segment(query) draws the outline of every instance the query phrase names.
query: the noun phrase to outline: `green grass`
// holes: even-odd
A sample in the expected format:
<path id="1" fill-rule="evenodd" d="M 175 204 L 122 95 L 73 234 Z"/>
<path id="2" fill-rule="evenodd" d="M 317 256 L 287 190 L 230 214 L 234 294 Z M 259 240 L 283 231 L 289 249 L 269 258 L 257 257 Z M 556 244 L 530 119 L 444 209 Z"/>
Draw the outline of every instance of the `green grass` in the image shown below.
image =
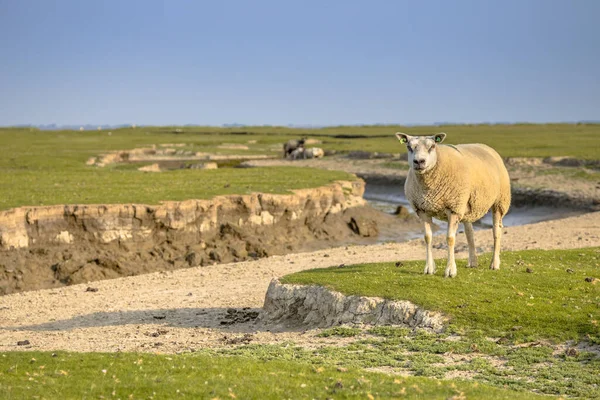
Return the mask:
<path id="1" fill-rule="evenodd" d="M 345 346 L 330 346 L 308 349 L 288 343 L 281 345 L 253 345 L 217 351 L 217 355 L 240 356 L 266 362 L 277 360 L 311 365 L 315 368 L 332 367 L 355 369 L 380 368 L 391 372 L 443 379 L 448 376 L 460 374 L 473 381 L 511 390 L 589 398 L 600 398 L 600 356 L 591 352 L 582 351 L 573 357 L 547 344 L 535 342 L 528 346 L 513 346 L 491 340 L 481 335 L 474 335 L 458 337 L 445 334 L 435 334 L 421 330 L 410 331 L 404 328 L 390 327 L 362 328 L 356 340 Z"/>
<path id="2" fill-rule="evenodd" d="M 342 326 L 343 327 L 336 327 L 322 331 L 319 335 L 319 337 L 329 337 L 333 336 L 344 337 L 352 337 L 356 336 L 361 333 L 361 329 L 357 328 L 350 327 L 346 327 Z"/>
<path id="3" fill-rule="evenodd" d="M 343 172 L 293 167 L 249 169 L 191 170 L 177 170 L 159 173 L 146 173 L 129 169 L 95 169 L 88 167 L 90 171 L 64 170 L 60 173 L 50 170 L 27 171 L 19 173 L 10 173 L 0 177 L 4 191 L 0 203 L 0 209 L 6 209 L 23 205 L 84 204 L 107 203 L 132 203 L 155 204 L 167 200 L 206 199 L 219 195 L 238 194 L 247 194 L 255 192 L 280 193 L 289 193 L 290 190 L 322 186 L 338 180 L 355 180 L 353 176 Z"/>
<path id="4" fill-rule="evenodd" d="M 366 372 L 354 369 L 341 369 L 328 366 L 314 366 L 304 363 L 289 361 L 265 361 L 243 357 L 210 356 L 205 354 L 167 355 L 157 355 L 126 353 L 109 354 L 99 353 L 86 353 L 11 352 L 0 355 L 0 397 L 4 399 L 41 398 L 46 399 L 119 398 L 124 399 L 218 398 L 223 399 L 279 399 L 286 398 L 301 399 L 324 398 L 359 399 L 400 397 L 414 399 L 480 398 L 491 399 L 526 399 L 542 397 L 527 393 L 495 388 L 480 383 L 441 381 L 428 378 L 412 377 L 406 378 Z"/>
<path id="5" fill-rule="evenodd" d="M 390 299 L 409 300 L 427 309 L 440 311 L 451 317 L 449 331 L 464 333 L 479 332 L 490 337 L 501 337 L 517 342 L 546 339 L 555 341 L 584 340 L 600 343 L 600 285 L 585 281 L 589 276 L 600 280 L 600 248 L 571 250 L 533 250 L 502 253 L 502 269 L 494 271 L 482 267 L 474 269 L 466 268 L 466 260 L 458 260 L 459 273 L 455 279 L 443 279 L 444 260 L 437 260 L 438 272 L 435 276 L 423 276 L 423 261 L 405 262 L 403 267 L 395 267 L 394 263 L 365 264 L 334 268 L 309 270 L 287 276 L 282 279 L 283 283 L 323 285 L 346 294 L 384 297 Z M 489 264 L 489 254 L 480 258 L 480 265 Z M 533 273 L 526 273 L 528 267 Z"/>
<path id="6" fill-rule="evenodd" d="M 357 127 L 334 127 L 318 129 L 297 129 L 278 127 L 247 127 L 237 128 L 185 127 L 177 134 L 174 127 L 147 127 L 107 131 L 41 131 L 33 129 L 0 128 L 0 145 L 3 150 L 0 156 L 0 185 L 3 189 L 0 210 L 25 205 L 43 205 L 72 203 L 157 203 L 162 200 L 179 200 L 193 198 L 205 198 L 220 194 L 239 194 L 254 191 L 265 191 L 281 193 L 294 188 L 318 186 L 336 179 L 346 179 L 347 175 L 338 173 L 279 169 L 265 172 L 257 171 L 169 171 L 158 174 L 143 173 L 127 166 L 101 168 L 85 166 L 86 160 L 107 152 L 171 143 L 185 144 L 182 149 L 197 152 L 217 152 L 223 154 L 265 154 L 279 156 L 282 143 L 291 138 L 309 136 L 322 141 L 319 147 L 344 152 L 355 150 L 400 153 L 407 151 L 392 134 L 399 130 L 412 134 L 425 134 L 442 130 L 448 132 L 448 143 L 483 142 L 494 147 L 504 156 L 532 156 L 541 157 L 563 155 L 587 159 L 598 159 L 600 147 L 600 124 L 578 125 L 570 124 L 524 125 L 471 125 L 432 127 L 373 126 Z M 249 150 L 218 149 L 222 143 L 245 144 Z M 357 135 L 365 137 L 351 139 L 334 137 L 338 135 Z M 389 167 L 400 167 L 392 163 Z M 292 181 L 286 179 L 293 175 Z"/>

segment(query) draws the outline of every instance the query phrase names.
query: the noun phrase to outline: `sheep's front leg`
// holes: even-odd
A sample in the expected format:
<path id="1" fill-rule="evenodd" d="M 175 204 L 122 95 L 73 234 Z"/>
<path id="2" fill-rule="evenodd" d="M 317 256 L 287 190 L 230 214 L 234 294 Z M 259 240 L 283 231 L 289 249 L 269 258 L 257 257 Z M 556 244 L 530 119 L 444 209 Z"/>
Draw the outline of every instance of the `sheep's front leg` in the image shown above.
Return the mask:
<path id="1" fill-rule="evenodd" d="M 420 212 L 418 214 L 419 218 L 423 221 L 425 230 L 424 238 L 426 245 L 426 262 L 425 267 L 424 274 L 435 274 L 436 270 L 436 267 L 432 252 L 432 230 L 431 226 L 432 222 L 432 218 L 424 213 Z"/>
<path id="2" fill-rule="evenodd" d="M 448 228 L 447 235 L 448 253 L 447 266 L 445 272 L 445 277 L 455 277 L 457 274 L 457 270 L 455 260 L 455 237 L 459 222 L 459 218 L 458 215 L 454 214 L 450 211 L 448 211 Z"/>
<path id="3" fill-rule="evenodd" d="M 502 223 L 502 216 L 500 210 L 494 207 L 492 211 L 493 217 L 493 234 L 494 242 L 493 257 L 490 265 L 490 269 L 497 270 L 500 268 L 500 250 L 502 231 L 503 224 Z"/>
<path id="4" fill-rule="evenodd" d="M 471 222 L 464 222 L 465 232 L 468 244 L 469 256 L 468 262 L 468 266 L 473 268 L 478 266 L 478 262 L 476 252 L 475 250 L 474 233 L 473 227 Z"/>

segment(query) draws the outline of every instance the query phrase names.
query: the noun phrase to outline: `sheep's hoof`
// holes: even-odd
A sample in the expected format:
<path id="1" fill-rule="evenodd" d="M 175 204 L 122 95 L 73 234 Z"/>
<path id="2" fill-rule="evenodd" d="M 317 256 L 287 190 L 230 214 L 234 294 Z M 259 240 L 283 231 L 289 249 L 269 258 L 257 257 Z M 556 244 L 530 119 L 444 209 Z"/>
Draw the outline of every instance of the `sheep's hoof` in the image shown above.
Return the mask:
<path id="1" fill-rule="evenodd" d="M 457 274 L 456 266 L 452 267 L 447 267 L 445 271 L 445 275 L 443 275 L 447 278 L 449 277 L 451 278 L 456 276 Z"/>
<path id="2" fill-rule="evenodd" d="M 436 266 L 435 265 L 431 266 L 432 265 L 426 265 L 424 270 L 424 274 L 431 274 L 431 275 L 435 274 L 436 270 Z"/>
<path id="3" fill-rule="evenodd" d="M 475 261 L 469 261 L 467 267 L 470 268 L 476 268 L 478 267 L 478 263 L 477 260 L 473 260 Z"/>
<path id="4" fill-rule="evenodd" d="M 493 270 L 499 270 L 500 266 L 500 262 L 499 259 L 497 260 L 493 260 L 490 265 L 490 269 Z"/>

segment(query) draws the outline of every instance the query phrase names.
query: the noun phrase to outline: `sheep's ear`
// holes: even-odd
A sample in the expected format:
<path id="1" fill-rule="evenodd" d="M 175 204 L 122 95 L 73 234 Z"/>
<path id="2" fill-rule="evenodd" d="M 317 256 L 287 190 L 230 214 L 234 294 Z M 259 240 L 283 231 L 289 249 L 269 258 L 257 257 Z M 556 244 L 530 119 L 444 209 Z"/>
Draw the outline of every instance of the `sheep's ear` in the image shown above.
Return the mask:
<path id="1" fill-rule="evenodd" d="M 445 139 L 447 135 L 445 135 L 447 134 L 442 132 L 434 135 L 434 139 L 435 143 L 442 143 Z"/>
<path id="2" fill-rule="evenodd" d="M 410 137 L 410 136 L 400 132 L 398 132 L 394 134 L 402 144 L 406 144 L 408 141 Z"/>

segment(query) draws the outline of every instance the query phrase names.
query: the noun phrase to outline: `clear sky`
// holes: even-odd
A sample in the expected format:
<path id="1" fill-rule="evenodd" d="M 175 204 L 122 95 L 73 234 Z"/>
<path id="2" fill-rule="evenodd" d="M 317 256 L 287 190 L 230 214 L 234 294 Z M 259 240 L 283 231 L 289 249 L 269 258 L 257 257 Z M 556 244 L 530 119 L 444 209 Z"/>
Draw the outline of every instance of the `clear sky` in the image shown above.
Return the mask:
<path id="1" fill-rule="evenodd" d="M 215 0 L 207 1 L 101 0 L 0 0 L 0 125 L 29 123 L 38 124 L 188 124 L 219 125 L 224 123 L 336 125 L 340 124 L 517 121 L 542 122 L 600 120 L 600 0 L 471 0 L 407 1 Z"/>

